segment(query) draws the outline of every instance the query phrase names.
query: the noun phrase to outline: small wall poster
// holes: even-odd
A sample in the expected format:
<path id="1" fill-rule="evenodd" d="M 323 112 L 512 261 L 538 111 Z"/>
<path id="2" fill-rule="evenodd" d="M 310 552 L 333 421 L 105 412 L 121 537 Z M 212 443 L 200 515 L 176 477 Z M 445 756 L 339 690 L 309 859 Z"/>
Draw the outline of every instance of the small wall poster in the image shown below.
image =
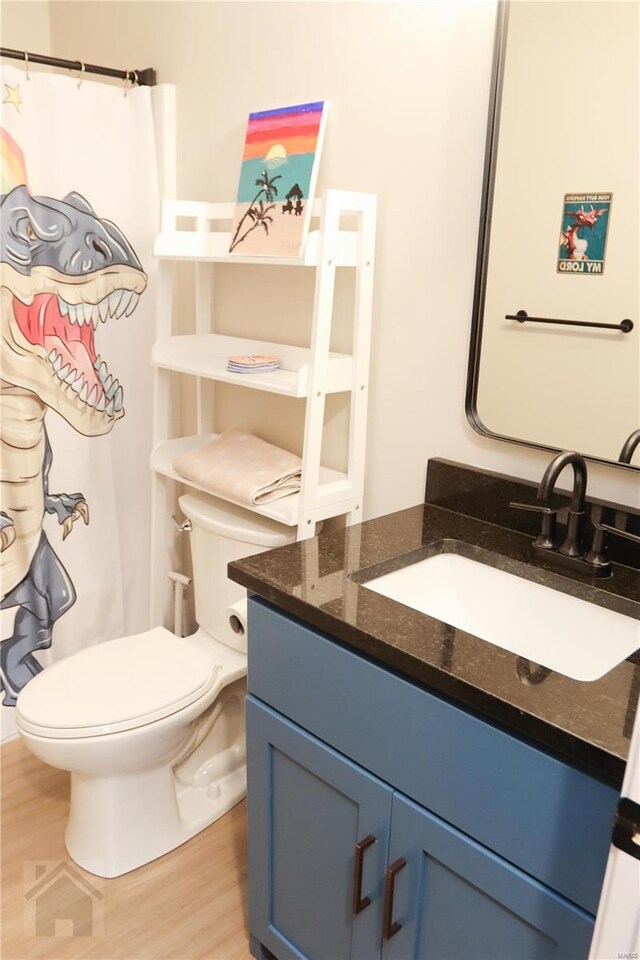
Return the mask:
<path id="1" fill-rule="evenodd" d="M 612 193 L 584 193 L 582 194 L 565 194 L 564 199 L 557 270 L 563 273 L 576 273 L 600 275 L 604 272 L 606 246 L 612 197 Z"/>
<path id="2" fill-rule="evenodd" d="M 240 255 L 299 257 L 308 229 L 326 120 L 328 103 L 320 101 L 249 114 L 229 252 Z"/>

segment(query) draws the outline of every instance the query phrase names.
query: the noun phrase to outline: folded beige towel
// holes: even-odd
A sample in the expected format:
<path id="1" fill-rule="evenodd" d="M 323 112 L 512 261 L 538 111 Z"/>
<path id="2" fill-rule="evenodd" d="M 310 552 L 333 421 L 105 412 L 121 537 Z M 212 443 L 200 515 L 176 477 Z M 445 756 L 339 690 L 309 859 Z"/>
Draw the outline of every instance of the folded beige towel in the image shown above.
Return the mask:
<path id="1" fill-rule="evenodd" d="M 173 466 L 176 471 L 208 492 L 242 505 L 260 505 L 300 491 L 302 462 L 299 457 L 264 441 L 243 429 L 233 428 L 196 450 L 181 454 L 174 459 Z"/>

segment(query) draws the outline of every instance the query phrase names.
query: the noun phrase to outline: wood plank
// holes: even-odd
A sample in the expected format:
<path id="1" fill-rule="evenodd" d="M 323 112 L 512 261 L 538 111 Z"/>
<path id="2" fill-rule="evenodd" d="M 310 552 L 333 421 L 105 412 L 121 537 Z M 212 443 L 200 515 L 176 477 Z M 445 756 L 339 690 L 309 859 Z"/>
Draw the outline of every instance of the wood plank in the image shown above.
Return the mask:
<path id="1" fill-rule="evenodd" d="M 73 864 L 73 868 L 104 893 L 104 931 L 103 935 L 58 937 L 26 935 L 25 928 L 27 918 L 24 873 L 34 861 L 70 861 L 64 847 L 63 837 L 68 808 L 69 774 L 47 766 L 35 758 L 19 739 L 3 745 L 0 755 L 2 767 L 2 881 L 3 899 L 2 960 L 58 960 L 139 960 L 250 960 L 248 937 L 246 845 L 246 815 L 244 802 L 184 845 L 161 858 L 122 877 L 105 880 L 97 878 Z"/>

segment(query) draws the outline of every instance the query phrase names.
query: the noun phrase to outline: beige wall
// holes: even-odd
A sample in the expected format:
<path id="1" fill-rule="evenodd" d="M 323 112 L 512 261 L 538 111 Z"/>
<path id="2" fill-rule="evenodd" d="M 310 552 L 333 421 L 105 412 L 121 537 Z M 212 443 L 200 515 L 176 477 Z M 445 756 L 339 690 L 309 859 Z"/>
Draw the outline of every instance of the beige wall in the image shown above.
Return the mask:
<path id="1" fill-rule="evenodd" d="M 2 45 L 10 48 L 44 54 L 50 54 L 51 47 L 50 3 L 43 0 L 24 0 L 17 2 L 0 2 L 0 29 Z"/>
<path id="2" fill-rule="evenodd" d="M 50 5 L 53 53 L 128 68 L 155 66 L 160 80 L 176 84 L 178 117 L 178 185 L 180 197 L 225 200 L 235 195 L 246 116 L 250 110 L 318 98 L 332 101 L 318 185 L 375 191 L 380 198 L 365 511 L 370 517 L 417 502 L 422 498 L 427 456 L 441 456 L 538 479 L 549 455 L 481 438 L 468 427 L 463 409 L 493 30 L 494 2 L 313 3 L 299 2 L 69 2 L 57 0 Z M 302 342 L 308 337 L 312 281 L 299 270 L 220 269 L 217 298 L 222 328 Z M 225 387 L 217 390 L 219 428 L 238 421 L 281 443 L 299 437 L 303 415 L 300 403 L 267 396 L 257 411 L 254 392 Z M 591 491 L 630 502 L 637 496 L 637 477 L 594 465 L 591 470 Z M 346 411 L 337 402 L 330 408 L 331 426 L 327 459 L 336 462 L 342 454 Z M 255 291 L 265 283 L 260 309 L 256 310 Z M 339 296 L 348 302 L 349 287 L 344 281 Z"/>

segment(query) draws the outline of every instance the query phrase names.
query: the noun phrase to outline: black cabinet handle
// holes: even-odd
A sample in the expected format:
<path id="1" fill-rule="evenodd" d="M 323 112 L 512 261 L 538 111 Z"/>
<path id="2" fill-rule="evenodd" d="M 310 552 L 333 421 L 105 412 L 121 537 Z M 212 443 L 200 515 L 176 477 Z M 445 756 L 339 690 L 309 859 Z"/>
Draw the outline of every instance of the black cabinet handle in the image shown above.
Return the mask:
<path id="1" fill-rule="evenodd" d="M 369 905 L 371 901 L 369 897 L 362 897 L 362 884 L 363 864 L 364 854 L 367 849 L 376 842 L 375 836 L 371 834 L 355 844 L 355 855 L 353 885 L 353 914 L 356 915 L 361 912 Z"/>
<path id="2" fill-rule="evenodd" d="M 612 842 L 614 846 L 640 861 L 640 805 L 629 798 L 620 798 L 616 812 L 612 837 Z"/>
<path id="3" fill-rule="evenodd" d="M 401 924 L 393 920 L 393 908 L 395 877 L 400 870 L 406 866 L 406 860 L 403 858 L 399 858 L 387 868 L 385 878 L 385 893 L 383 915 L 383 931 L 382 935 L 384 940 L 388 940 L 401 929 Z"/>

